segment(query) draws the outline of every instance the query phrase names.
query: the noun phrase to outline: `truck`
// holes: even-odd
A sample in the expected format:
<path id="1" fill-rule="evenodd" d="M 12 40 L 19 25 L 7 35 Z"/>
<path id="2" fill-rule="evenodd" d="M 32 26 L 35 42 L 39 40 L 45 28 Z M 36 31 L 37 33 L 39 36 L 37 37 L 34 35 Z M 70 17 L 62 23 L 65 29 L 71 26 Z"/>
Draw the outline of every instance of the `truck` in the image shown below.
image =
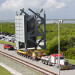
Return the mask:
<path id="1" fill-rule="evenodd" d="M 58 60 L 59 54 L 52 54 L 48 56 L 42 56 L 41 59 L 42 63 L 47 65 L 52 66 L 52 65 L 57 67 L 58 69 L 59 67 Z M 68 61 L 69 60 L 64 59 L 64 56 L 60 54 L 60 69 L 70 69 L 71 67 L 71 66 Z"/>

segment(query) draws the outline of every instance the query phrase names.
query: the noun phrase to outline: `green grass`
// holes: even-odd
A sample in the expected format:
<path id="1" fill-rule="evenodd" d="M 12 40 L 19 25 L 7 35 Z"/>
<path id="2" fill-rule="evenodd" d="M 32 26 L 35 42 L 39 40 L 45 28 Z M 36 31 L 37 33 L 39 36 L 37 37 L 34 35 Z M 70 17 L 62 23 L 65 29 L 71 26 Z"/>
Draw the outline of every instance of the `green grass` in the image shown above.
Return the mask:
<path id="1" fill-rule="evenodd" d="M 13 43 L 0 40 L 0 43 L 3 44 L 9 44 L 15 47 L 16 45 Z"/>
<path id="2" fill-rule="evenodd" d="M 2 67 L 0 65 L 0 75 L 13 75 L 11 73 Z"/>
<path id="3" fill-rule="evenodd" d="M 69 62 L 70 63 L 73 65 L 75 65 L 75 59 L 67 59 Z"/>

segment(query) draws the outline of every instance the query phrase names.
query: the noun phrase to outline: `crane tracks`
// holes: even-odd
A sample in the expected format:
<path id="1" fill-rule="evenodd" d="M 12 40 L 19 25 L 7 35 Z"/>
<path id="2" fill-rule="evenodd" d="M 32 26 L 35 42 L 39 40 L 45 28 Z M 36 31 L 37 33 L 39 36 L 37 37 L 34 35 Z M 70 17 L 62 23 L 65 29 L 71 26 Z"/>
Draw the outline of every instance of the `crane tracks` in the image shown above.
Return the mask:
<path id="1" fill-rule="evenodd" d="M 19 58 L 9 54 L 2 51 L 0 51 L 0 54 L 12 59 L 20 63 L 33 69 L 37 71 L 42 73 L 44 75 L 58 75 L 56 73 L 52 72 L 41 67 L 33 64 L 29 62 Z"/>

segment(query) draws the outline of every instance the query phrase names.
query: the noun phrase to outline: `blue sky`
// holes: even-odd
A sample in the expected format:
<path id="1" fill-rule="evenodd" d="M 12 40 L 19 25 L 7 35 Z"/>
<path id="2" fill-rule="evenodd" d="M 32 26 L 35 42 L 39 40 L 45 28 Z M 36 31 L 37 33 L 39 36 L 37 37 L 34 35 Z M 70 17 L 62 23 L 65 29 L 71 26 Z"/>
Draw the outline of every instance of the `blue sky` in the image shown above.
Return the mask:
<path id="1" fill-rule="evenodd" d="M 38 11 L 42 8 L 45 10 L 46 14 L 47 17 L 45 18 L 50 19 L 75 19 L 75 0 L 0 0 L 0 19 L 14 19 L 15 15 L 16 15 L 16 11 L 18 11 L 19 14 L 19 10 L 22 8 L 24 8 L 27 13 L 29 13 L 28 8 L 30 8 L 35 11 Z"/>

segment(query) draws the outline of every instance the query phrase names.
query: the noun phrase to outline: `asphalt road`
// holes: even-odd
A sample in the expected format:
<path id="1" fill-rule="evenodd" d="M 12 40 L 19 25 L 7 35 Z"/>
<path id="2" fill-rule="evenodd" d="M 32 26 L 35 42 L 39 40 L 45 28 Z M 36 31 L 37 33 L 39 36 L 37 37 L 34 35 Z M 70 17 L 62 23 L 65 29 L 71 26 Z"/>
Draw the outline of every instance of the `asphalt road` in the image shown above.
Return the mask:
<path id="1" fill-rule="evenodd" d="M 41 61 L 34 61 L 21 56 L 17 55 L 16 51 L 11 51 L 13 50 L 9 51 L 6 49 L 5 50 L 3 46 L 5 45 L 1 44 L 0 45 L 0 51 L 2 51 L 15 56 L 19 58 L 32 63 L 45 69 L 50 70 L 50 71 L 55 73 L 58 74 L 58 69 L 55 67 L 42 64 Z M 75 67 L 73 67 L 69 70 L 62 70 L 60 71 L 60 75 L 75 75 Z"/>

